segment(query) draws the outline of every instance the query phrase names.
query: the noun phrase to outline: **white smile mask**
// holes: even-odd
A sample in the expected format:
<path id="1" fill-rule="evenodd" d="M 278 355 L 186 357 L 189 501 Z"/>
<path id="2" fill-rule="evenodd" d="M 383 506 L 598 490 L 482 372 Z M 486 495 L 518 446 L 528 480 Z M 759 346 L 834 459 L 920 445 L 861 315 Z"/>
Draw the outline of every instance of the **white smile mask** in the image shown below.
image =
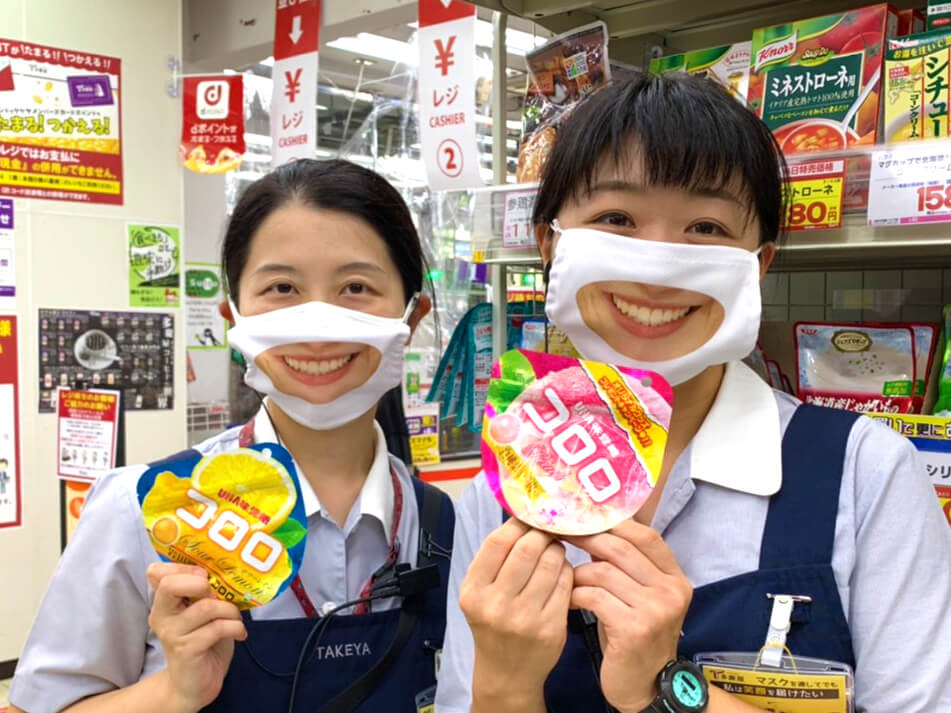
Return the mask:
<path id="1" fill-rule="evenodd" d="M 694 378 L 710 366 L 744 358 L 754 349 L 760 328 L 761 307 L 759 250 L 752 252 L 736 247 L 674 243 L 625 237 L 593 229 L 562 229 L 555 220 L 551 227 L 559 235 L 549 279 L 546 312 L 549 319 L 565 333 L 585 359 L 658 372 L 674 386 Z M 593 282 L 621 281 L 675 288 L 703 294 L 717 301 L 724 309 L 723 321 L 710 339 L 691 353 L 663 361 L 641 361 L 617 352 L 584 322 L 577 301 L 579 291 Z"/>
<path id="2" fill-rule="evenodd" d="M 385 393 L 401 383 L 404 351 L 412 333 L 407 321 L 415 309 L 419 296 L 413 296 L 401 319 L 381 317 L 316 301 L 242 318 L 233 302 L 229 303 L 236 323 L 229 331 L 230 344 L 247 358 L 245 382 L 249 387 L 268 396 L 294 421 L 313 430 L 329 430 L 354 421 L 374 407 Z M 284 345 L 316 342 L 334 342 L 363 344 L 380 351 L 381 359 L 376 371 L 361 385 L 327 403 L 317 404 L 278 390 L 270 378 L 255 364 L 255 359 L 267 350 Z"/>

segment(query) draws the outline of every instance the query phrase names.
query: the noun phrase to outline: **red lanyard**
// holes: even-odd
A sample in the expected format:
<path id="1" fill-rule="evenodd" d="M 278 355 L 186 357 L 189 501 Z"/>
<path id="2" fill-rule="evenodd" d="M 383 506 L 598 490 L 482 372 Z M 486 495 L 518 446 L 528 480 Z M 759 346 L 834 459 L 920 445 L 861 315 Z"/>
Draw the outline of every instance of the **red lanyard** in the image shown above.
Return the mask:
<path id="1" fill-rule="evenodd" d="M 373 586 L 377 578 L 395 565 L 399 556 L 400 544 L 397 536 L 402 512 L 403 498 L 402 486 L 395 471 L 391 465 L 390 472 L 394 496 L 394 508 L 390 538 L 390 546 L 388 554 L 383 566 L 370 577 L 359 595 L 361 599 L 368 599 L 372 593 Z M 309 618 L 317 618 L 319 613 L 306 591 L 298 573 L 291 583 L 291 588 L 305 615 Z M 254 444 L 254 418 L 242 427 L 239 436 L 239 446 L 244 448 Z M 354 616 L 369 613 L 369 602 L 364 602 L 355 606 L 353 612 Z"/>

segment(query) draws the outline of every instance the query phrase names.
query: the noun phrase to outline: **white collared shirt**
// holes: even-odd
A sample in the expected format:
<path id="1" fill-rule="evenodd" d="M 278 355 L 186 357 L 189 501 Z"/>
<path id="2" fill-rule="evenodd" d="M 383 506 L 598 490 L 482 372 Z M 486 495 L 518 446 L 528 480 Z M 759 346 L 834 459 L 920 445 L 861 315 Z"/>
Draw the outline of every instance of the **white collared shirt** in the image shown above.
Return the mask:
<path id="1" fill-rule="evenodd" d="M 163 650 L 147 622 L 154 594 L 146 578 L 146 567 L 159 560 L 146 533 L 136 493 L 137 483 L 146 466 L 131 466 L 101 477 L 91 490 L 77 528 L 51 580 L 19 662 L 9 697 L 11 703 L 31 713 L 55 713 L 83 698 L 133 684 L 165 667 Z M 375 457 L 365 483 L 342 528 L 327 515 L 303 474 L 299 477 L 308 522 L 307 544 L 299 577 L 317 610 L 357 598 L 369 578 L 386 560 L 393 513 L 392 467 L 401 485 L 403 500 L 397 536 L 401 544 L 398 561 L 415 567 L 418 543 L 419 519 L 412 481 L 403 462 L 387 453 L 384 435 L 377 425 Z M 288 588 L 272 602 L 251 612 L 255 619 L 284 619 L 304 616 L 294 593 Z M 233 428 L 195 447 L 206 455 L 238 449 L 240 428 Z M 259 412 L 255 422 L 255 439 L 259 442 L 276 441 L 269 419 Z M 373 602 L 374 612 L 394 607 L 397 600 Z"/>
<path id="2" fill-rule="evenodd" d="M 929 713 L 951 710 L 951 661 L 946 644 L 951 638 L 951 532 L 913 446 L 889 428 L 864 417 L 853 426 L 845 456 L 832 562 L 837 587 L 850 625 L 857 662 L 855 686 L 857 713 Z M 663 535 L 694 588 L 757 569 L 769 499 L 782 485 L 781 441 L 798 402 L 786 394 L 773 391 L 744 364 L 730 363 L 713 406 L 692 442 L 672 467 L 651 525 Z M 469 713 L 473 652 L 472 635 L 458 605 L 459 586 L 483 539 L 500 525 L 502 511 L 481 473 L 457 502 L 446 636 L 436 700 L 436 713 Z M 574 566 L 590 560 L 586 553 L 567 545 L 567 557 Z"/>

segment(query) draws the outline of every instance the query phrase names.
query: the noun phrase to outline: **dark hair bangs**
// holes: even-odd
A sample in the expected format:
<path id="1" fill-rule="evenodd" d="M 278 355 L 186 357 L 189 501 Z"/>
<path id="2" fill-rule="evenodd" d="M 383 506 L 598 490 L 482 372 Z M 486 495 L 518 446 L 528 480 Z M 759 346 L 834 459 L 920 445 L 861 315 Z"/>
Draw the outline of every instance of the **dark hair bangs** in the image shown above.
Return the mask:
<path id="1" fill-rule="evenodd" d="M 784 200 L 785 161 L 770 131 L 759 119 L 712 81 L 687 75 L 639 76 L 623 84 L 610 86 L 592 95 L 571 113 L 558 132 L 554 148 L 544 167 L 534 214 L 535 224 L 551 223 L 568 200 L 589 194 L 600 171 L 607 165 L 615 168 L 640 162 L 647 184 L 680 189 L 693 193 L 727 192 L 749 207 L 749 218 L 759 220 L 762 243 L 774 240 L 779 236 Z"/>

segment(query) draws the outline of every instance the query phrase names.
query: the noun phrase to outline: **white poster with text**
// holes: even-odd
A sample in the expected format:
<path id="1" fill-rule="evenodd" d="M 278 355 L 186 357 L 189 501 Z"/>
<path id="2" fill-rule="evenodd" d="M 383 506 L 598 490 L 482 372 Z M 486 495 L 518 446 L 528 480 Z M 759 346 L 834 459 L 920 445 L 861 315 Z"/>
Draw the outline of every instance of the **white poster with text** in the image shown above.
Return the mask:
<path id="1" fill-rule="evenodd" d="M 272 167 L 277 167 L 301 158 L 314 158 L 316 153 L 316 116 L 318 73 L 318 51 L 321 5 L 319 0 L 277 0 L 274 44 L 273 89 L 271 112 Z"/>

